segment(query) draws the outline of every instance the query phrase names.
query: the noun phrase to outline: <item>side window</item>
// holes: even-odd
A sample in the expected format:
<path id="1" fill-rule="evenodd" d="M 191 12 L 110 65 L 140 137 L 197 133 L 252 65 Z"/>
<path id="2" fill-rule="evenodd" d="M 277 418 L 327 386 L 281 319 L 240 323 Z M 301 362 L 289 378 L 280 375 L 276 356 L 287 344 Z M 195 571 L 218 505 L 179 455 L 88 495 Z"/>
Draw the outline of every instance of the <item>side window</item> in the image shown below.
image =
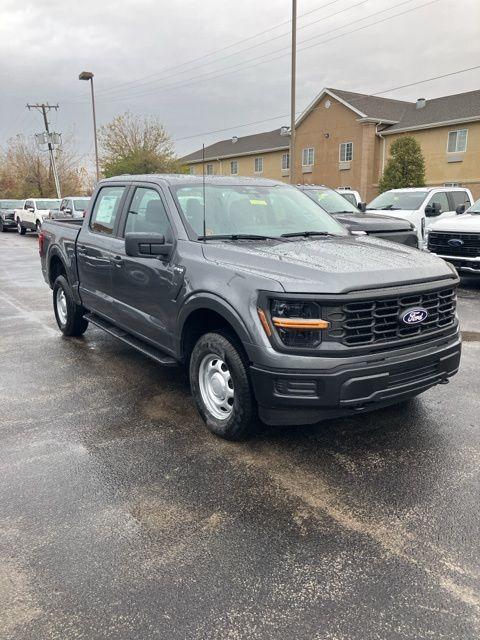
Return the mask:
<path id="1" fill-rule="evenodd" d="M 111 235 L 113 231 L 117 217 L 119 213 L 119 207 L 125 188 L 124 186 L 112 186 L 110 187 L 103 187 L 100 191 L 95 202 L 90 221 L 90 226 L 93 231 L 104 234 Z"/>
<path id="2" fill-rule="evenodd" d="M 64 200 L 62 200 L 60 206 L 60 211 L 62 211 L 66 208 L 67 204 L 66 206 L 66 201 Z"/>
<path id="3" fill-rule="evenodd" d="M 33 203 L 30 201 L 25 201 L 24 208 L 26 210 L 30 208 L 33 208 Z"/>
<path id="4" fill-rule="evenodd" d="M 439 192 L 434 194 L 431 198 L 427 204 L 427 206 L 431 206 L 434 203 L 440 204 L 440 213 L 451 210 L 446 192 Z"/>
<path id="5" fill-rule="evenodd" d="M 136 189 L 128 211 L 125 229 L 125 233 L 131 232 L 152 233 L 157 233 L 171 238 L 170 225 L 166 211 L 160 196 L 156 190 L 142 187 Z"/>
<path id="6" fill-rule="evenodd" d="M 459 205 L 465 205 L 466 208 L 470 207 L 471 203 L 469 197 L 467 193 L 463 191 L 452 191 L 451 194 L 455 210 Z"/>

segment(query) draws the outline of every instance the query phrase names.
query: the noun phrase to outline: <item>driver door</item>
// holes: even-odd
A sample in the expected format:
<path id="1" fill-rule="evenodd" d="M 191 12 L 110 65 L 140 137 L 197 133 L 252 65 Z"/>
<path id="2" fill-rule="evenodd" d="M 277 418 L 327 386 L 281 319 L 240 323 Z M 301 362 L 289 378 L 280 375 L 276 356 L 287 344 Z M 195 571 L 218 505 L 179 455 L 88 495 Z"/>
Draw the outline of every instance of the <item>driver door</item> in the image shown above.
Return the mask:
<path id="1" fill-rule="evenodd" d="M 430 226 L 438 220 L 442 218 L 449 217 L 456 215 L 455 211 L 451 211 L 451 207 L 447 192 L 439 191 L 432 194 L 425 207 L 433 206 L 431 205 L 435 204 L 439 205 L 440 209 L 439 215 L 430 217 L 427 216 L 425 220 L 426 226 Z"/>

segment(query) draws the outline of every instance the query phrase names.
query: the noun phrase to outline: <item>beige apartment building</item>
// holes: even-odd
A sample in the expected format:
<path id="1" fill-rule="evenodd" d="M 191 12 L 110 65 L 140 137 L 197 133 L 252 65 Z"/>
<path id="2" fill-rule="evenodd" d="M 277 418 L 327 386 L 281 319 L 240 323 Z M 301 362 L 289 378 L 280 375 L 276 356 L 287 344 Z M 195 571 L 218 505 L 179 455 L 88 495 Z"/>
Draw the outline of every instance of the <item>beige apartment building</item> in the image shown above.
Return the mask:
<path id="1" fill-rule="evenodd" d="M 296 125 L 296 147 L 294 171 L 294 183 L 324 184 L 333 187 L 349 187 L 359 191 L 363 199 L 370 200 L 378 193 L 378 181 L 382 174 L 392 142 L 401 136 L 410 135 L 415 137 L 421 145 L 426 164 L 426 183 L 431 186 L 455 184 L 469 187 L 476 198 L 480 197 L 480 90 L 428 100 L 419 99 L 415 103 L 333 89 L 324 89 L 298 119 Z M 220 141 L 205 148 L 205 162 L 203 163 L 201 149 L 182 158 L 192 174 L 230 175 L 255 176 L 290 181 L 289 132 L 283 128 L 272 131 Z"/>

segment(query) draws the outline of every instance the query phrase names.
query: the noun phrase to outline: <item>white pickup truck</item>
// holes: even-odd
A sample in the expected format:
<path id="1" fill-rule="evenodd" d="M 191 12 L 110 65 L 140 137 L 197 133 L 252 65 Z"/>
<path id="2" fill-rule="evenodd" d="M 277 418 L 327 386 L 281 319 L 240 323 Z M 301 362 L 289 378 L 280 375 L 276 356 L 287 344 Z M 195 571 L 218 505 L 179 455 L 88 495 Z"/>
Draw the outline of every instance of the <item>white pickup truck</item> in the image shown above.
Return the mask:
<path id="1" fill-rule="evenodd" d="M 438 255 L 454 265 L 459 273 L 480 276 L 480 199 L 463 214 L 437 221 L 427 230 L 428 251 Z"/>
<path id="2" fill-rule="evenodd" d="M 460 212 L 473 205 L 473 198 L 469 189 L 462 187 L 424 187 L 416 188 L 392 189 L 379 195 L 367 205 L 367 212 L 375 211 L 385 215 L 405 219 L 414 224 L 417 230 L 419 248 L 426 249 L 425 230 L 439 219 L 454 217 Z"/>
<path id="3" fill-rule="evenodd" d="M 55 211 L 59 209 L 60 205 L 60 199 L 36 198 L 26 199 L 22 209 L 15 209 L 15 217 L 18 233 L 24 236 L 27 230 L 40 231 L 43 220 L 49 217 L 51 211 Z"/>

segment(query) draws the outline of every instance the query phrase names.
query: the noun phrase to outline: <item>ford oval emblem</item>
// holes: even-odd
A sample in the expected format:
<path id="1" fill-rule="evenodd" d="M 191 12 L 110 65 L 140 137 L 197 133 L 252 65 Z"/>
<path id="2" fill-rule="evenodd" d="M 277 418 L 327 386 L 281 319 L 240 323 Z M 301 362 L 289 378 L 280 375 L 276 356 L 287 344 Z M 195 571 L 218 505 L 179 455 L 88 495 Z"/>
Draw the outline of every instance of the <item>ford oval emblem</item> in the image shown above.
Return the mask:
<path id="1" fill-rule="evenodd" d="M 451 238 L 453 239 L 449 239 L 447 243 L 450 246 L 455 247 L 459 247 L 464 245 L 464 241 L 458 238 Z"/>
<path id="2" fill-rule="evenodd" d="M 404 324 L 409 325 L 414 325 L 419 324 L 426 320 L 428 316 L 428 311 L 424 308 L 419 307 L 415 308 L 408 309 L 401 315 L 401 319 Z"/>

